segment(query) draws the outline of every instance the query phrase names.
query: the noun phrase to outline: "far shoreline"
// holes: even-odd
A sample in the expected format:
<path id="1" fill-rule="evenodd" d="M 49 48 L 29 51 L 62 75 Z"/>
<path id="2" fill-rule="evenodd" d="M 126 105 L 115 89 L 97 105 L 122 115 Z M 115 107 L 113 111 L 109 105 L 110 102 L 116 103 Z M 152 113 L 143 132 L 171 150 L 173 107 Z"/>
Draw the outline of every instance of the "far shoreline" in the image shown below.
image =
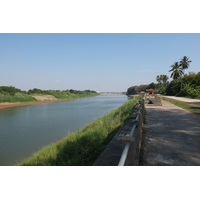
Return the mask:
<path id="1" fill-rule="evenodd" d="M 45 104 L 50 103 L 65 101 L 72 100 L 74 99 L 58 99 L 56 100 L 47 100 L 39 101 L 23 102 L 17 102 L 11 103 L 7 102 L 3 103 L 0 103 L 0 109 L 2 109 L 14 107 L 24 106 L 33 105 Z"/>

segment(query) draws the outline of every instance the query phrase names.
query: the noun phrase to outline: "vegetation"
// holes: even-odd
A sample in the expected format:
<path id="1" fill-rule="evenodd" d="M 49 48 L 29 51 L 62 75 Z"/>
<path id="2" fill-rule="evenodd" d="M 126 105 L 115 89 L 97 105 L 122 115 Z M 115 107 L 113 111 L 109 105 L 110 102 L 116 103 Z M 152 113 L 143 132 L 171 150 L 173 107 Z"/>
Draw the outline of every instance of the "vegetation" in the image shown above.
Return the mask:
<path id="1" fill-rule="evenodd" d="M 43 90 L 35 88 L 33 89 L 28 91 L 28 94 L 39 94 L 48 95 L 52 95 L 59 99 L 69 99 L 80 98 L 89 96 L 93 96 L 97 95 L 97 92 L 92 90 L 87 90 L 83 91 L 70 89 L 71 90 L 62 90 L 64 91 L 56 90 Z"/>
<path id="2" fill-rule="evenodd" d="M 0 86 L 0 102 L 24 102 L 35 101 L 37 100 L 30 95 L 38 94 L 47 95 L 52 95 L 56 97 L 58 99 L 68 99 L 81 98 L 83 97 L 94 96 L 98 94 L 94 91 L 90 90 L 81 91 L 77 90 L 67 90 L 63 91 L 57 90 L 43 90 L 35 88 L 26 92 L 12 86 Z"/>
<path id="3" fill-rule="evenodd" d="M 188 57 L 184 56 L 181 60 L 180 63 L 176 62 L 175 61 L 174 65 L 170 66 L 173 68 L 168 72 L 171 72 L 172 70 L 171 77 L 173 77 L 173 81 L 175 79 L 180 79 L 181 81 L 181 91 L 183 87 L 182 80 L 182 76 L 184 75 L 184 71 L 186 68 L 187 70 L 189 66 L 191 61 L 190 61 Z"/>
<path id="4" fill-rule="evenodd" d="M 187 110 L 191 112 L 196 114 L 200 114 L 200 105 L 196 104 L 193 104 L 189 103 L 176 100 L 163 97 L 163 100 L 167 101 L 182 108 Z"/>
<path id="5" fill-rule="evenodd" d="M 183 79 L 178 79 L 172 80 L 166 88 L 166 92 L 163 94 L 178 96 L 186 97 L 191 98 L 200 98 L 200 72 L 197 73 L 197 74 L 193 72 L 189 72 L 189 74 L 185 74 L 182 78 Z"/>
<path id="6" fill-rule="evenodd" d="M 11 103 L 18 102 L 25 102 L 36 101 L 36 99 L 26 94 L 18 93 L 13 94 L 15 95 L 3 94 L 0 93 L 0 102 L 13 102 Z"/>
<path id="7" fill-rule="evenodd" d="M 183 58 L 179 61 L 181 62 L 176 62 L 172 65 L 170 66 L 171 70 L 168 71 L 172 73 L 170 77 L 174 79 L 170 82 L 168 82 L 168 76 L 163 74 L 161 75 L 156 76 L 156 79 L 158 83 L 152 83 L 148 85 L 133 86 L 128 88 L 127 93 L 127 95 L 136 94 L 147 89 L 155 89 L 156 94 L 157 93 L 169 95 L 186 97 L 193 98 L 200 98 L 200 72 L 196 73 L 192 72 L 187 73 L 189 74 L 184 74 L 185 70 L 189 68 L 191 62 L 192 62 L 187 56 L 183 56 Z"/>
<path id="8" fill-rule="evenodd" d="M 169 77 L 166 75 L 158 75 L 156 78 L 156 80 L 158 81 L 158 85 L 159 84 L 162 86 L 166 86 L 168 82 Z"/>
<path id="9" fill-rule="evenodd" d="M 187 70 L 190 64 L 190 62 L 191 62 L 193 61 L 189 60 L 189 58 L 185 56 L 181 59 L 180 64 L 181 65 L 183 72 L 186 68 Z"/>
<path id="10" fill-rule="evenodd" d="M 0 102 L 24 102 L 35 101 L 37 100 L 26 93 L 28 92 L 24 91 L 23 91 L 19 89 L 12 86 L 0 86 Z"/>
<path id="11" fill-rule="evenodd" d="M 172 69 L 168 71 L 171 72 L 172 72 L 170 77 L 174 79 L 173 80 L 181 78 L 184 73 L 182 67 L 181 69 L 181 64 L 180 64 L 177 62 L 176 62 L 172 65 L 171 66 Z"/>
<path id="12" fill-rule="evenodd" d="M 129 95 L 133 95 L 138 94 L 141 92 L 147 90 L 145 89 L 150 89 L 150 88 L 154 89 L 155 88 L 155 84 L 153 83 L 152 83 L 148 85 L 139 85 L 138 87 L 138 85 L 130 87 L 127 89 L 127 93 L 125 94 Z"/>
<path id="13" fill-rule="evenodd" d="M 93 163 L 104 149 L 109 142 L 116 133 L 121 125 L 122 125 L 124 121 L 128 116 L 138 101 L 138 98 L 135 98 L 128 101 L 120 107 L 112 111 L 103 117 L 98 119 L 93 122 L 88 124 L 83 128 L 77 132 L 72 134 L 65 138 L 60 140 L 57 142 L 45 147 L 40 151 L 34 154 L 34 156 L 23 162 L 17 165 L 30 166 L 89 166 L 93 164 Z"/>

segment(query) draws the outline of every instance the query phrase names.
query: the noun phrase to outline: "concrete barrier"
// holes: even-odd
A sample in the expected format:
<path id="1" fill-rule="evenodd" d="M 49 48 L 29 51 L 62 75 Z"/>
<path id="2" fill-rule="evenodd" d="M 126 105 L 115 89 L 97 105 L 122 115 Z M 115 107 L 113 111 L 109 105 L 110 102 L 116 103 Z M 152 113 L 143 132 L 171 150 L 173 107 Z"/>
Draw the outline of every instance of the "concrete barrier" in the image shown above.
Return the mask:
<path id="1" fill-rule="evenodd" d="M 123 150 L 118 166 L 130 166 L 139 165 L 139 158 L 141 145 L 142 137 L 142 129 L 144 121 L 145 109 L 144 105 L 145 99 L 145 97 L 144 97 L 135 109 L 135 113 L 137 114 L 132 128 L 130 132 L 125 135 L 122 140 L 122 146 Z"/>

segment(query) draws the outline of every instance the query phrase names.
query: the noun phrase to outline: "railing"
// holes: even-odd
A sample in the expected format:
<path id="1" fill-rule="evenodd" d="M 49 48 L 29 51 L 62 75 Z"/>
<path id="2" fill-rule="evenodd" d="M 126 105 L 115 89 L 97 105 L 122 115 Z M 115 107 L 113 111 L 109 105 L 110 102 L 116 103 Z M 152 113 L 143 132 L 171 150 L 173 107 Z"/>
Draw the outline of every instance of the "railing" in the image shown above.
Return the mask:
<path id="1" fill-rule="evenodd" d="M 119 162 L 118 165 L 119 166 L 129 165 L 130 166 L 137 165 L 139 164 L 139 160 L 140 150 L 142 138 L 142 127 L 144 112 L 145 112 L 144 105 L 144 98 L 138 105 L 136 108 L 136 117 L 134 120 L 134 124 L 129 134 L 125 135 L 123 139 L 122 138 L 123 151 Z"/>

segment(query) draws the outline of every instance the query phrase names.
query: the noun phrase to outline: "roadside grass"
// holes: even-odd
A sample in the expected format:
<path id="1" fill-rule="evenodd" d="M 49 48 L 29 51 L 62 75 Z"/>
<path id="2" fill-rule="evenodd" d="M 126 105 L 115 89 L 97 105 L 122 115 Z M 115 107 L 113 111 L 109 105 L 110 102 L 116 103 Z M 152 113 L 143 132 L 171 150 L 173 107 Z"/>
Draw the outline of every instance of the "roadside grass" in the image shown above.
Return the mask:
<path id="1" fill-rule="evenodd" d="M 35 101 L 37 100 L 29 95 L 21 93 L 16 93 L 13 95 L 5 94 L 1 94 L 0 92 L 0 102 L 12 102 L 10 103 L 18 102 L 26 102 Z"/>
<path id="2" fill-rule="evenodd" d="M 162 97 L 162 99 L 171 103 L 178 106 L 191 112 L 196 114 L 200 114 L 200 105 L 194 104 L 189 103 L 176 100 L 167 98 L 166 97 Z"/>
<path id="3" fill-rule="evenodd" d="M 102 117 L 88 124 L 77 132 L 73 133 L 67 137 L 62 139 L 57 142 L 45 147 L 40 151 L 34 154 L 33 156 L 22 162 L 17 164 L 23 166 L 91 166 L 105 148 L 106 146 L 114 136 L 117 132 L 125 120 L 138 102 L 138 98 L 135 98 L 128 101 L 118 108 L 114 110 Z"/>

